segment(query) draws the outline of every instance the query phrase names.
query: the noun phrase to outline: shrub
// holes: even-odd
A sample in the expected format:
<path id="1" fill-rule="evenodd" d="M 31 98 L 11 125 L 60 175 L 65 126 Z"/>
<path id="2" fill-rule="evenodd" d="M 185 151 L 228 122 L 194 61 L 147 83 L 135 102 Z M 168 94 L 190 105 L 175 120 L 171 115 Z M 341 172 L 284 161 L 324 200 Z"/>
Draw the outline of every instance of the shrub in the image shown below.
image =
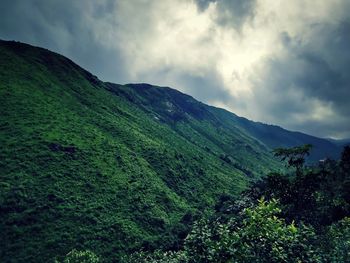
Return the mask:
<path id="1" fill-rule="evenodd" d="M 75 249 L 74 249 L 68 253 L 65 257 L 63 261 L 63 263 L 96 263 L 100 262 L 99 258 L 92 252 L 88 250 L 83 251 L 79 251 Z"/>

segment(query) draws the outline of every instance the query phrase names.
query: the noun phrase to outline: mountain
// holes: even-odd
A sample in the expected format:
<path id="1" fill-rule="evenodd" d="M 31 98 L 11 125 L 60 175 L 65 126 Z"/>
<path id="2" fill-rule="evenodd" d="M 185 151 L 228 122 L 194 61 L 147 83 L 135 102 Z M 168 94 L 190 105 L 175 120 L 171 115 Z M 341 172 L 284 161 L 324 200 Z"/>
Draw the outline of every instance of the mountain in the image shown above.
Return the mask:
<path id="1" fill-rule="evenodd" d="M 225 115 L 227 119 L 229 119 L 251 136 L 257 139 L 273 150 L 274 149 L 280 147 L 293 147 L 305 144 L 312 144 L 313 146 L 308 159 L 309 162 L 316 162 L 321 159 L 328 158 L 339 159 L 341 150 L 345 144 L 324 139 L 298 132 L 289 131 L 278 126 L 265 124 L 258 122 L 254 122 L 242 117 L 240 117 L 230 112 L 220 109 L 215 109 L 218 114 Z"/>
<path id="2" fill-rule="evenodd" d="M 146 84 L 128 84 L 127 87 L 132 87 L 123 93 L 119 88 L 118 94 L 123 95 L 133 102 L 138 104 L 141 107 L 151 109 L 157 118 L 162 118 L 167 121 L 184 119 L 188 115 L 196 119 L 209 120 L 215 125 L 223 125 L 229 129 L 237 129 L 262 143 L 270 149 L 274 149 L 280 147 L 292 147 L 307 144 L 312 144 L 313 148 L 308 161 L 314 162 L 327 157 L 336 159 L 339 158 L 342 147 L 348 141 L 331 141 L 302 133 L 287 130 L 275 125 L 270 125 L 258 122 L 255 122 L 239 116 L 226 110 L 207 105 L 194 100 L 193 98 L 177 91 L 166 87 L 161 88 Z M 167 97 L 169 101 L 168 104 L 157 100 L 158 97 Z M 172 112 L 171 106 L 176 106 L 176 111 Z M 112 89 L 115 84 L 107 83 Z"/>
<path id="3" fill-rule="evenodd" d="M 0 262 L 47 262 L 64 255 L 73 248 L 82 249 L 91 249 L 109 262 L 114 262 L 125 253 L 142 247 L 175 246 L 179 236 L 183 236 L 192 219 L 223 194 L 235 195 L 245 189 L 248 184 L 269 172 L 283 169 L 282 165 L 271 154 L 272 147 L 308 143 L 320 144 L 320 151 L 336 147 L 328 141 L 302 134 L 290 132 L 278 127 L 251 122 L 226 111 L 206 105 L 176 90 L 144 84 L 133 84 L 121 85 L 103 82 L 65 57 L 47 50 L 16 42 L 0 41 L 0 216 Z"/>
<path id="4" fill-rule="evenodd" d="M 332 143 L 342 147 L 349 145 L 350 145 L 350 139 L 327 139 Z"/>

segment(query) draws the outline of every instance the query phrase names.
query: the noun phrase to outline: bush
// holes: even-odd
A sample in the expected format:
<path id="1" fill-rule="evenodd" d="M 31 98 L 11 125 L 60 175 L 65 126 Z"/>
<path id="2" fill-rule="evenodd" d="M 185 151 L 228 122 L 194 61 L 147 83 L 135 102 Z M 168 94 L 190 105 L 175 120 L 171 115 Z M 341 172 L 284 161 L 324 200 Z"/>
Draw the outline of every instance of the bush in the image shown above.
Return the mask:
<path id="1" fill-rule="evenodd" d="M 329 229 L 325 246 L 325 251 L 327 251 L 328 262 L 337 263 L 343 263 L 350 262 L 350 218 L 345 218 L 337 223 L 332 225 Z"/>
<path id="2" fill-rule="evenodd" d="M 63 263 L 96 263 L 100 262 L 99 258 L 92 252 L 88 250 L 83 251 L 79 251 L 75 249 L 71 250 L 66 256 L 63 261 Z"/>
<path id="3" fill-rule="evenodd" d="M 187 238 L 185 248 L 193 262 L 267 262 L 271 263 L 276 262 L 320 262 L 316 249 L 312 246 L 315 235 L 312 228 L 301 225 L 298 228 L 294 223 L 288 224 L 277 215 L 281 212 L 278 206 L 278 202 L 274 200 L 267 202 L 261 199 L 255 208 L 248 208 L 243 211 L 243 222 L 232 220 L 227 224 L 222 224 L 216 221 L 210 225 L 204 222 L 200 222 L 195 225 L 193 230 Z"/>
<path id="4" fill-rule="evenodd" d="M 176 252 L 169 251 L 167 252 L 157 251 L 153 253 L 149 253 L 141 252 L 135 253 L 130 256 L 128 256 L 124 257 L 123 262 L 134 263 L 185 263 L 189 262 L 188 259 L 186 252 L 182 251 Z"/>

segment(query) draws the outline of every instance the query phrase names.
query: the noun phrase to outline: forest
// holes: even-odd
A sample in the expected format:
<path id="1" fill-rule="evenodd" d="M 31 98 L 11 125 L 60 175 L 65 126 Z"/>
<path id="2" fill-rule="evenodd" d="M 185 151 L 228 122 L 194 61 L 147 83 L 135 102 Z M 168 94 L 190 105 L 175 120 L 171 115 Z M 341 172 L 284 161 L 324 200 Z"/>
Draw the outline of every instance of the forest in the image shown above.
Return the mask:
<path id="1" fill-rule="evenodd" d="M 143 83 L 122 85 L 104 82 L 69 59 L 48 50 L 13 41 L 0 41 L 0 132 L 0 233 L 0 261 L 17 263 L 56 262 L 241 262 L 347 262 L 349 255 L 349 147 L 343 148 L 328 140 L 245 119 L 225 110 L 204 104 L 190 96 L 173 89 Z"/>
<path id="2" fill-rule="evenodd" d="M 324 159 L 313 165 L 305 164 L 305 159 L 309 153 L 312 145 L 305 145 L 286 149 L 282 148 L 274 150 L 274 154 L 282 160 L 288 168 L 285 173 L 271 173 L 255 183 L 239 196 L 222 195 L 214 207 L 208 210 L 192 223 L 189 232 L 183 240 L 177 242 L 182 244 L 175 249 L 156 249 L 152 251 L 145 249 L 124 257 L 123 261 L 131 263 L 159 263 L 232 262 L 243 263 L 254 262 L 258 263 L 291 262 L 324 262 L 339 263 L 350 262 L 350 146 L 345 147 L 339 160 Z M 88 250 L 84 251 L 73 250 L 65 256 L 64 262 L 104 262 L 102 258 Z"/>

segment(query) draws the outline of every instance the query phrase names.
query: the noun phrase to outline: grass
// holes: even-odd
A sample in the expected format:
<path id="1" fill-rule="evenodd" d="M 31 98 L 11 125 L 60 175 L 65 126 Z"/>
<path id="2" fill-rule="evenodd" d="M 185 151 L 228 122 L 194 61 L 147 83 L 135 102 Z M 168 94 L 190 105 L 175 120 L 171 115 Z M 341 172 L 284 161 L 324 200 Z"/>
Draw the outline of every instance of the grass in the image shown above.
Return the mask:
<path id="1" fill-rule="evenodd" d="M 213 203 L 222 194 L 237 194 L 252 181 L 271 170 L 281 169 L 279 163 L 271 156 L 270 149 L 228 121 L 223 121 L 207 106 L 186 95 L 170 89 L 144 85 L 120 85 L 104 83 L 66 58 L 46 50 L 19 43 L 0 41 L 0 48 L 0 216 L 0 262 L 46 262 L 63 256 L 72 249 L 89 249 L 102 256 L 106 262 L 112 262 L 123 255 L 141 247 L 173 246 L 186 229 L 188 215 L 194 215 Z"/>

